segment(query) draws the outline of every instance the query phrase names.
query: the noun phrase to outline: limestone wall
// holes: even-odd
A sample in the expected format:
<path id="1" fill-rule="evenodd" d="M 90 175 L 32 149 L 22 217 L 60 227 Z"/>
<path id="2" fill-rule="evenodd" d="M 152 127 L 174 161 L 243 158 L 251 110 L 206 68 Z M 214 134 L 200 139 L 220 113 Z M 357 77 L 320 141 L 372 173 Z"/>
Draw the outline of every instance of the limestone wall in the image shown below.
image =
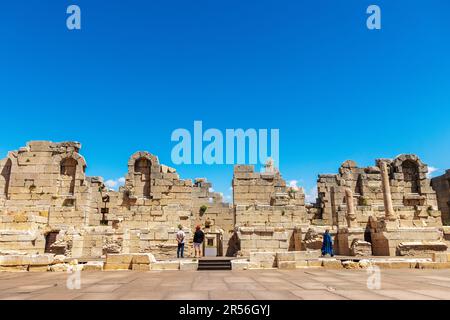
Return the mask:
<path id="1" fill-rule="evenodd" d="M 86 224 L 92 209 L 91 202 L 92 191 L 89 182 L 85 176 L 86 163 L 83 157 L 78 153 L 81 145 L 76 142 L 53 143 L 48 141 L 33 141 L 17 151 L 12 151 L 0 164 L 1 177 L 0 182 L 1 205 L 0 210 L 0 229 L 16 232 L 17 241 L 11 236 L 11 242 L 21 242 L 23 251 L 35 251 L 42 254 L 45 249 L 45 242 L 41 240 L 50 231 L 64 229 L 70 226 Z M 25 244 L 24 238 L 29 238 L 29 243 Z M 15 244 L 7 245 L 16 248 Z"/>
<path id="2" fill-rule="evenodd" d="M 136 152 L 129 159 L 125 185 L 118 191 L 107 190 L 101 177 L 85 177 L 86 162 L 79 152 L 81 145 L 76 142 L 55 143 L 47 141 L 33 141 L 17 151 L 10 152 L 7 158 L 0 162 L 0 232 L 4 235 L 0 240 L 0 249 L 16 249 L 20 251 L 42 253 L 47 250 L 77 257 L 91 256 L 98 257 L 108 253 L 152 252 L 158 257 L 172 256 L 176 254 L 176 233 L 181 223 L 187 235 L 188 255 L 193 230 L 196 224 L 210 224 L 214 231 L 220 230 L 222 237 L 222 245 L 228 241 L 234 226 L 234 217 L 228 204 L 224 204 L 218 194 L 209 193 L 210 183 L 180 179 L 175 169 L 160 164 L 157 157 L 147 152 Z M 52 246 L 46 246 L 47 236 L 53 234 Z M 208 206 L 205 215 L 199 214 L 202 205 Z M 226 246 L 219 251 L 228 250 Z"/>
<path id="3" fill-rule="evenodd" d="M 239 165 L 234 168 L 233 187 L 233 193 L 235 209 L 235 219 L 237 236 L 240 241 L 240 254 L 247 256 L 250 252 L 259 251 L 286 251 L 294 248 L 293 232 L 297 225 L 308 224 L 308 217 L 306 213 L 304 193 L 302 189 L 297 190 L 287 187 L 279 172 L 271 168 L 261 173 L 254 172 L 254 166 Z"/>
<path id="4" fill-rule="evenodd" d="M 222 194 L 211 191 L 213 185 L 204 178 L 195 179 L 193 190 L 193 217 L 192 226 L 193 228 L 198 225 L 203 226 L 203 230 L 204 232 L 213 236 L 217 235 L 218 239 L 218 255 L 225 255 L 229 249 L 230 241 L 234 231 L 234 218 L 232 206 L 228 203 L 224 203 Z"/>
<path id="5" fill-rule="evenodd" d="M 450 226 L 450 170 L 447 170 L 445 174 L 438 177 L 432 179 L 432 186 L 436 193 L 438 202 L 438 207 L 442 214 L 442 218 L 443 222 L 446 226 Z"/>
<path id="6" fill-rule="evenodd" d="M 416 155 L 401 155 L 394 159 L 377 159 L 375 166 L 360 168 L 352 161 L 346 161 L 340 166 L 338 174 L 318 175 L 318 198 L 315 204 L 306 206 L 303 189 L 288 187 L 280 173 L 269 161 L 262 172 L 255 172 L 254 166 L 242 165 L 235 166 L 232 184 L 234 205 L 224 203 L 221 195 L 212 191 L 212 184 L 204 178 L 182 180 L 174 169 L 161 164 L 156 156 L 144 151 L 137 152 L 129 158 L 125 184 L 117 191 L 108 190 L 101 177 L 89 177 L 85 175 L 86 163 L 80 152 L 81 145 L 76 142 L 31 141 L 24 147 L 8 153 L 7 157 L 0 161 L 0 256 L 4 250 L 40 254 L 47 252 L 74 257 L 100 257 L 106 254 L 151 253 L 158 259 L 176 256 L 176 233 L 180 224 L 186 233 L 186 256 L 192 255 L 192 235 L 196 225 L 201 225 L 209 239 L 214 238 L 218 255 L 249 255 L 253 252 L 278 252 L 320 249 L 323 233 L 327 228 L 335 238 L 336 254 L 373 249 L 375 255 L 390 255 L 403 254 L 409 248 L 424 248 L 429 251 L 444 247 L 439 244 L 443 239 L 441 213 L 437 206 L 443 211 L 445 219 L 449 219 L 449 173 L 433 180 L 434 191 L 427 176 L 428 168 Z M 365 247 L 351 248 L 359 243 Z"/>
<path id="7" fill-rule="evenodd" d="M 356 220 L 360 226 L 368 225 L 370 217 L 376 218 L 385 216 L 385 209 L 381 169 L 379 165 L 380 161 L 386 162 L 387 166 L 393 208 L 396 216 L 400 217 L 404 226 L 413 226 L 413 221 L 426 220 L 428 225 L 439 226 L 441 222 L 440 215 L 437 206 L 436 194 L 431 187 L 431 182 L 426 175 L 428 171 L 427 165 L 422 163 L 416 155 L 402 155 L 393 160 L 387 159 L 380 159 L 376 161 L 377 165 L 372 167 L 360 168 L 352 161 L 347 161 L 342 164 L 337 175 L 320 175 L 318 181 L 318 206 L 321 210 L 321 215 L 325 224 L 331 224 L 346 228 L 348 224 L 347 214 L 348 208 L 346 201 L 345 190 L 350 189 L 353 195 L 353 204 L 355 208 Z"/>

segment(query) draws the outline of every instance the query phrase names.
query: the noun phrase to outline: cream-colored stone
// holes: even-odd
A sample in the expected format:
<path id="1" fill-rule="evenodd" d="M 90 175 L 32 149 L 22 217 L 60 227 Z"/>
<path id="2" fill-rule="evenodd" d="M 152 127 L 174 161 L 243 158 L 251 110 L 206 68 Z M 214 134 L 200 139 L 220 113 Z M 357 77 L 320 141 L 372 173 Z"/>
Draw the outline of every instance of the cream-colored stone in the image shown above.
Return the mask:
<path id="1" fill-rule="evenodd" d="M 157 262 L 153 254 L 149 253 L 145 253 L 141 254 L 133 254 L 132 259 L 132 264 L 149 264 Z"/>
<path id="2" fill-rule="evenodd" d="M 324 259 L 322 262 L 322 266 L 326 269 L 341 269 L 343 268 L 342 264 L 340 260 L 332 259 Z"/>
<path id="3" fill-rule="evenodd" d="M 109 270 L 127 270 L 131 269 L 131 264 L 110 263 L 106 263 L 104 266 L 104 270 L 108 271 Z"/>
<path id="4" fill-rule="evenodd" d="M 198 260 L 181 260 L 180 263 L 180 270 L 183 271 L 196 271 L 198 268 Z"/>
<path id="5" fill-rule="evenodd" d="M 102 261 L 88 261 L 87 263 L 83 265 L 82 271 L 102 271 L 104 267 L 104 262 Z"/>
<path id="6" fill-rule="evenodd" d="M 132 270 L 135 271 L 150 271 L 151 269 L 151 265 L 149 264 L 139 264 L 133 263 L 132 266 Z"/>
<path id="7" fill-rule="evenodd" d="M 248 270 L 250 267 L 250 262 L 247 260 L 232 260 L 231 262 L 232 266 L 232 270 Z"/>
<path id="8" fill-rule="evenodd" d="M 31 272 L 45 272 L 49 271 L 49 266 L 45 265 L 31 265 L 28 267 L 28 271 Z"/>
<path id="9" fill-rule="evenodd" d="M 59 264 L 54 264 L 49 267 L 49 270 L 53 272 L 67 272 L 69 269 L 70 265 L 62 263 L 57 263 Z"/>
<path id="10" fill-rule="evenodd" d="M 343 260 L 342 265 L 345 269 L 358 269 L 360 268 L 360 264 L 358 262 L 350 261 L 344 261 Z"/>
<path id="11" fill-rule="evenodd" d="M 311 268 L 315 268 L 322 267 L 322 261 L 320 260 L 307 260 L 307 266 Z"/>
<path id="12" fill-rule="evenodd" d="M 279 269 L 290 270 L 296 269 L 296 262 L 294 261 L 281 261 L 278 263 L 278 267 Z"/>
<path id="13" fill-rule="evenodd" d="M 178 261 L 158 261 L 155 263 L 151 264 L 151 270 L 179 270 L 180 268 L 180 262 Z"/>

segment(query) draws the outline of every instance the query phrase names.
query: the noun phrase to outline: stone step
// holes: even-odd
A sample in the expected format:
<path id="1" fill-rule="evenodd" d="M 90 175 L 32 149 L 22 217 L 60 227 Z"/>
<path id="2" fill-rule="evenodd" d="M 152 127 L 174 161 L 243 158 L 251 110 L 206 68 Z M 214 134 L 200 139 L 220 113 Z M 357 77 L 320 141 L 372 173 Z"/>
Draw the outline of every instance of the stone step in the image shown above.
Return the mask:
<path id="1" fill-rule="evenodd" d="M 198 266 L 198 270 L 202 271 L 213 270 L 230 270 L 232 269 L 232 265 L 230 260 L 213 259 L 209 260 L 205 259 L 200 259 L 199 262 Z"/>

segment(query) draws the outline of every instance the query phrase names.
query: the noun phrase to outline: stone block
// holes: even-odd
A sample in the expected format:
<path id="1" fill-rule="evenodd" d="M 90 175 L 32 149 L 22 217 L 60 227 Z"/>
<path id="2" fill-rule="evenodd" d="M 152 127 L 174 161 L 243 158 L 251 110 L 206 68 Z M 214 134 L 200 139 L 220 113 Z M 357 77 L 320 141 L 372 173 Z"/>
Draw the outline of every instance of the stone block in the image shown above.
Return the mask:
<path id="1" fill-rule="evenodd" d="M 296 259 L 296 253 L 294 252 L 278 252 L 277 251 L 276 256 L 277 263 L 279 263 L 283 261 L 295 261 Z"/>
<path id="2" fill-rule="evenodd" d="M 364 269 L 366 269 L 370 267 L 371 265 L 372 267 L 372 265 L 371 261 L 367 260 L 361 260 L 359 263 L 359 268 Z"/>
<path id="3" fill-rule="evenodd" d="M 69 269 L 69 265 L 64 263 L 57 263 L 59 264 L 54 264 L 49 267 L 49 271 L 54 272 L 67 272 Z"/>
<path id="4" fill-rule="evenodd" d="M 104 270 L 108 271 L 109 270 L 127 270 L 131 269 L 131 264 L 125 263 L 109 263 L 107 262 L 104 266 Z"/>
<path id="5" fill-rule="evenodd" d="M 62 255 L 56 255 L 53 260 L 52 264 L 63 264 L 65 262 L 66 258 L 66 256 Z"/>
<path id="6" fill-rule="evenodd" d="M 313 259 L 320 258 L 321 256 L 321 251 L 319 250 L 312 250 L 308 251 L 296 251 L 294 252 L 296 261 L 309 259 Z"/>
<path id="7" fill-rule="evenodd" d="M 49 270 L 49 266 L 47 265 L 30 265 L 28 269 L 29 272 L 47 272 Z"/>
<path id="8" fill-rule="evenodd" d="M 278 263 L 278 267 L 279 269 L 290 270 L 296 269 L 296 262 L 294 261 L 281 261 Z"/>
<path id="9" fill-rule="evenodd" d="M 127 264 L 130 266 L 131 266 L 133 259 L 134 254 L 107 254 L 106 259 L 106 264 Z"/>
<path id="10" fill-rule="evenodd" d="M 132 270 L 135 271 L 150 271 L 151 269 L 151 265 L 149 264 L 141 264 L 133 263 L 132 266 Z"/>
<path id="11" fill-rule="evenodd" d="M 352 270 L 355 269 L 359 269 L 360 267 L 360 266 L 358 262 L 350 261 L 343 261 L 342 264 L 343 268 Z"/>
<path id="12" fill-rule="evenodd" d="M 87 263 L 83 265 L 83 271 L 102 271 L 104 267 L 104 262 L 102 261 L 88 261 Z"/>
<path id="13" fill-rule="evenodd" d="M 132 259 L 132 264 L 149 264 L 157 262 L 153 254 L 149 253 L 142 253 L 138 254 L 133 254 Z"/>
<path id="14" fill-rule="evenodd" d="M 250 267 L 250 262 L 247 260 L 232 260 L 231 262 L 232 266 L 232 270 L 248 270 Z"/>
<path id="15" fill-rule="evenodd" d="M 31 255 L 30 258 L 29 265 L 32 266 L 46 266 L 52 264 L 54 259 L 54 255 L 52 254 L 41 254 L 37 255 Z"/>
<path id="16" fill-rule="evenodd" d="M 417 269 L 430 269 L 437 270 L 446 269 L 450 269 L 450 263 L 448 262 L 418 262 L 416 266 Z"/>
<path id="17" fill-rule="evenodd" d="M 418 241 L 416 242 L 402 242 L 398 244 L 397 250 L 400 256 L 420 256 L 431 255 L 436 252 L 446 252 L 448 248 L 447 244 L 443 242 L 439 241 Z"/>
<path id="18" fill-rule="evenodd" d="M 198 262 L 196 259 L 195 261 L 189 260 L 181 260 L 180 263 L 180 270 L 183 271 L 196 271 L 198 268 Z"/>
<path id="19" fill-rule="evenodd" d="M 179 270 L 180 266 L 180 262 L 178 261 L 158 261 L 155 263 L 151 264 L 151 270 Z"/>
<path id="20" fill-rule="evenodd" d="M 306 260 L 299 260 L 295 262 L 296 264 L 296 268 L 307 268 L 308 266 L 308 261 Z"/>
<path id="21" fill-rule="evenodd" d="M 30 256 L 28 255 L 3 255 L 5 256 L 0 256 L 0 266 L 14 266 L 25 265 L 29 265 L 30 261 Z"/>
<path id="22" fill-rule="evenodd" d="M 402 261 L 375 261 L 374 260 L 373 265 L 377 266 L 381 269 L 406 269 L 415 268 L 416 266 L 416 262 Z"/>
<path id="23" fill-rule="evenodd" d="M 357 239 L 356 239 L 351 243 L 350 254 L 351 256 L 360 257 L 372 256 L 372 247 L 371 243 Z"/>
<path id="24" fill-rule="evenodd" d="M 318 260 L 307 260 L 307 266 L 311 268 L 317 268 L 322 267 L 322 261 L 317 259 Z"/>
<path id="25" fill-rule="evenodd" d="M 445 263 L 448 262 L 448 258 L 449 254 L 446 252 L 437 252 L 433 253 L 433 262 Z"/>
<path id="26" fill-rule="evenodd" d="M 253 265 L 258 266 L 261 268 L 272 268 L 276 266 L 276 253 L 274 252 L 251 252 L 250 255 L 250 263 Z"/>
<path id="27" fill-rule="evenodd" d="M 340 260 L 332 259 L 326 259 L 322 261 L 322 266 L 326 269 L 342 269 L 343 267 L 343 266 Z"/>
<path id="28" fill-rule="evenodd" d="M 28 270 L 28 265 L 19 265 L 15 266 L 0 266 L 0 272 L 27 272 Z"/>

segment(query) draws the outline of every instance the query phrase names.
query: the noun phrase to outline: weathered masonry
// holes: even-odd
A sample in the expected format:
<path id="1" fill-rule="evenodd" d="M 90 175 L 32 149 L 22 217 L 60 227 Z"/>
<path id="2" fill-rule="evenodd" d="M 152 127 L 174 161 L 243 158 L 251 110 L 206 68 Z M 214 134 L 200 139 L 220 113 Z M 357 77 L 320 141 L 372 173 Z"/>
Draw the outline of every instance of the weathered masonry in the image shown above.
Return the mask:
<path id="1" fill-rule="evenodd" d="M 447 170 L 445 174 L 438 177 L 432 179 L 432 184 L 433 188 L 436 192 L 438 200 L 438 205 L 442 213 L 442 219 L 445 225 L 450 225 L 450 170 Z"/>
<path id="2" fill-rule="evenodd" d="M 193 180 L 180 178 L 175 169 L 161 164 L 156 156 L 144 151 L 135 152 L 129 159 L 125 185 L 117 191 L 107 190 L 101 177 L 86 177 L 86 161 L 80 153 L 81 145 L 76 142 L 55 143 L 47 141 L 31 141 L 24 147 L 10 153 L 0 163 L 0 255 L 52 253 L 74 258 L 99 258 L 111 253 L 152 253 L 158 260 L 176 256 L 176 232 L 180 224 L 186 231 L 189 249 L 192 239 L 192 232 L 196 225 L 202 225 L 206 234 L 205 255 L 247 257 L 259 252 L 309 252 L 320 249 L 323 232 L 328 228 L 334 237 L 336 253 L 340 255 L 369 256 L 427 256 L 447 251 L 446 232 L 443 222 L 449 223 L 449 174 L 433 179 L 433 185 L 427 177 L 428 168 L 416 155 L 402 155 L 394 159 L 377 159 L 372 167 L 359 168 L 354 161 L 345 161 L 337 174 L 318 176 L 318 198 L 315 204 L 306 204 L 303 189 L 288 187 L 281 174 L 269 160 L 264 172 L 255 172 L 253 166 L 235 165 L 233 181 L 233 204 L 224 203 L 220 194 L 210 192 L 212 184 L 203 177 Z"/>

